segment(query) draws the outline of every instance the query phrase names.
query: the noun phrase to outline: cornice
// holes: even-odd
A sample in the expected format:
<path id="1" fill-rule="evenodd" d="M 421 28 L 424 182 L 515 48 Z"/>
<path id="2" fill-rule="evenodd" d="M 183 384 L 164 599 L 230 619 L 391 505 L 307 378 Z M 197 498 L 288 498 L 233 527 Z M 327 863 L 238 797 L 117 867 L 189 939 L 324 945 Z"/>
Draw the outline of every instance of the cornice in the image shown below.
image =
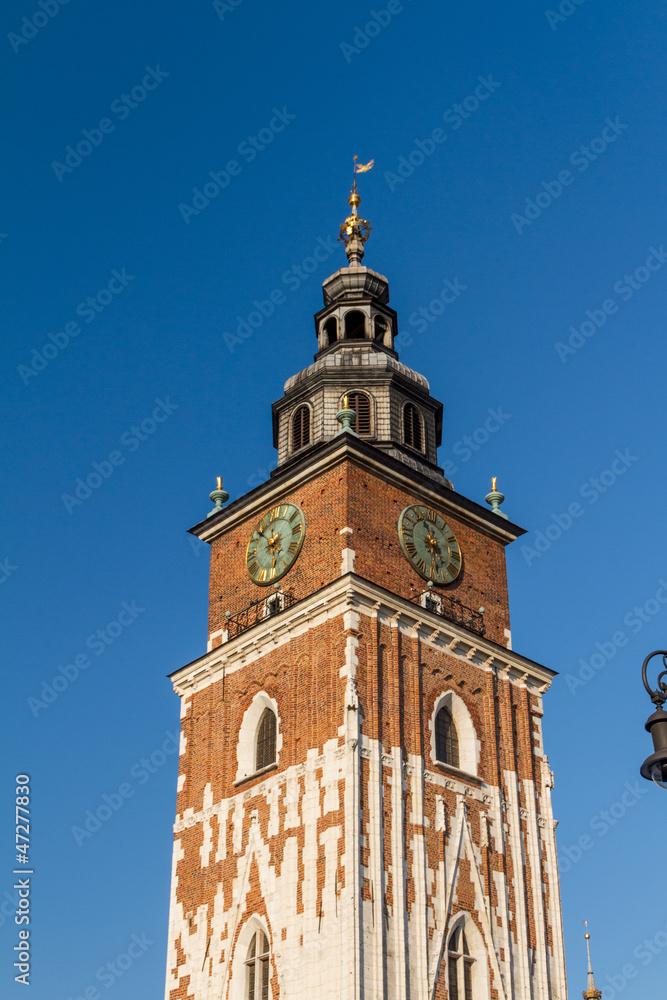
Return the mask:
<path id="1" fill-rule="evenodd" d="M 317 356 L 314 363 L 289 378 L 284 385 L 284 395 L 291 395 L 294 389 L 304 384 L 310 385 L 319 378 L 326 380 L 338 379 L 351 369 L 366 377 L 385 378 L 389 381 L 396 377 L 403 378 L 410 386 L 418 386 L 424 396 L 430 396 L 430 387 L 426 378 L 390 355 L 388 351 L 377 346 L 367 346 L 363 341 L 351 342 L 341 341 L 329 348 L 326 353 Z M 283 396 L 274 406 L 285 400 Z"/>
<path id="2" fill-rule="evenodd" d="M 548 689 L 556 672 L 550 669 L 384 589 L 352 573 L 348 573 L 277 615 L 269 617 L 246 632 L 214 649 L 170 674 L 176 693 L 183 697 L 197 692 L 290 641 L 333 618 L 339 617 L 351 611 L 383 620 L 389 625 L 447 655 L 497 675 L 540 695 Z"/>
<path id="3" fill-rule="evenodd" d="M 354 435 L 343 433 L 329 441 L 316 446 L 301 458 L 288 466 L 278 468 L 266 482 L 229 504 L 219 512 L 193 526 L 189 531 L 200 539 L 209 543 L 250 517 L 288 497 L 291 492 L 347 460 L 391 485 L 408 492 L 423 502 L 436 506 L 444 512 L 504 545 L 508 544 L 525 533 L 525 529 L 494 514 L 490 511 L 446 486 L 441 485 Z"/>

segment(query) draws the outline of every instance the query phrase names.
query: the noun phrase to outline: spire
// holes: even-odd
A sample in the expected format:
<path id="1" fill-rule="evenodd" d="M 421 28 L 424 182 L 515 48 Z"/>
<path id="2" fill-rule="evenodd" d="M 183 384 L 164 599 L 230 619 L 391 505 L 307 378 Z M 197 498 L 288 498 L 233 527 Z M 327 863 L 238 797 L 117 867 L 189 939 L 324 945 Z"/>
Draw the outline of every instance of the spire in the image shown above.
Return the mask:
<path id="1" fill-rule="evenodd" d="M 361 218 L 357 211 L 361 201 L 356 182 L 356 174 L 371 169 L 374 161 L 364 165 L 357 164 L 357 156 L 354 155 L 353 182 L 348 202 L 351 207 L 351 213 L 340 226 L 340 233 L 339 240 L 343 242 L 350 267 L 360 267 L 364 253 L 364 245 L 370 234 L 371 227 L 368 221 Z"/>
<path id="2" fill-rule="evenodd" d="M 595 982 L 591 963 L 590 946 L 590 934 L 586 931 L 585 938 L 587 947 L 588 963 L 588 974 L 587 989 L 582 993 L 584 1000 L 601 1000 L 603 994 L 597 988 Z M 584 926 L 587 927 L 587 921 L 584 921 Z"/>

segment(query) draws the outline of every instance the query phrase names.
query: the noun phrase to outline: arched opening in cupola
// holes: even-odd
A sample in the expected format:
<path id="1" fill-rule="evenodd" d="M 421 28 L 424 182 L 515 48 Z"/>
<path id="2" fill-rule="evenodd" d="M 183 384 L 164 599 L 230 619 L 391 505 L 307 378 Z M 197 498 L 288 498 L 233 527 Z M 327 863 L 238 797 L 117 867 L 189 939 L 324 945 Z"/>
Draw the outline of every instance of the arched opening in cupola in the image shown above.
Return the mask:
<path id="1" fill-rule="evenodd" d="M 366 332 L 366 317 L 364 313 L 357 310 L 353 310 L 345 313 L 345 339 L 364 339 Z"/>
<path id="2" fill-rule="evenodd" d="M 382 315 L 376 314 L 374 318 L 374 340 L 383 343 L 385 335 L 389 328 L 389 321 Z"/>
<path id="3" fill-rule="evenodd" d="M 337 322 L 336 317 L 331 316 L 323 323 L 322 330 L 324 337 L 324 342 L 323 347 L 328 347 L 337 341 Z"/>

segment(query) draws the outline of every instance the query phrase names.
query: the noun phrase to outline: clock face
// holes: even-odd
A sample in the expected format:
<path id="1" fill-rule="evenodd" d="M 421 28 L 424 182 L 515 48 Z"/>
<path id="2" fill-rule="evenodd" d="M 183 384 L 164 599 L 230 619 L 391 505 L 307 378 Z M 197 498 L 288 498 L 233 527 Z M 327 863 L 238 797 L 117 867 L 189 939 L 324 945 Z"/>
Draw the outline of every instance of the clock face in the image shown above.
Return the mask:
<path id="1" fill-rule="evenodd" d="M 442 515 L 433 508 L 421 505 L 411 505 L 404 509 L 399 518 L 399 538 L 404 554 L 415 570 L 424 578 L 436 584 L 447 584 L 457 578 L 462 566 L 462 554 L 454 534 Z"/>
<path id="2" fill-rule="evenodd" d="M 295 561 L 301 549 L 305 534 L 305 520 L 303 512 L 296 504 L 284 503 L 272 508 L 262 518 L 252 534 L 247 547 L 246 556 L 246 564 L 250 576 L 257 585 L 264 586 L 275 582 L 287 573 Z"/>

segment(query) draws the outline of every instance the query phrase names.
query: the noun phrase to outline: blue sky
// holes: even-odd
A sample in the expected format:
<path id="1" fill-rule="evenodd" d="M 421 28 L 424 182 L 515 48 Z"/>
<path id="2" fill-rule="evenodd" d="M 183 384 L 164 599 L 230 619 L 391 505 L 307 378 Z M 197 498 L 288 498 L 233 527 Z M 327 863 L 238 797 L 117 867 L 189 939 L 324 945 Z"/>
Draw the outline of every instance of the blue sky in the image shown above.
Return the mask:
<path id="1" fill-rule="evenodd" d="M 410 1 L 399 4 L 235 2 L 116 5 L 6 0 L 2 12 L 5 145 L 0 250 L 5 271 L 3 362 L 4 513 L 0 538 L 3 660 L 6 698 L 0 898 L 13 884 L 10 813 L 16 772 L 32 775 L 34 839 L 34 1000 L 76 999 L 93 984 L 125 1000 L 162 994 L 177 762 L 169 736 L 178 730 L 178 704 L 165 675 L 206 649 L 207 553 L 184 532 L 210 509 L 209 492 L 220 473 L 233 499 L 266 477 L 274 462 L 270 409 L 286 378 L 309 363 L 316 347 L 311 315 L 321 306 L 321 281 L 345 261 L 335 238 L 347 208 L 352 153 L 377 164 L 361 181 L 362 213 L 374 226 L 364 262 L 388 276 L 403 338 L 401 360 L 426 375 L 445 408 L 441 460 L 460 492 L 481 501 L 497 474 L 508 514 L 531 532 L 507 551 L 515 649 L 561 672 L 545 702 L 545 741 L 553 769 L 569 979 L 574 996 L 586 985 L 581 920 L 590 920 L 596 974 L 608 1000 L 657 994 L 667 974 L 667 914 L 655 887 L 655 866 L 662 856 L 667 795 L 639 779 L 638 766 L 651 749 L 643 724 L 651 706 L 639 679 L 643 656 L 666 645 L 664 530 L 664 318 L 667 295 L 667 223 L 664 219 L 664 6 L 654 1 L 556 4 Z M 0 915 L 3 996 L 21 995 L 8 967 L 17 929 Z M 73 832 L 107 797 L 116 805 L 109 820 L 79 844 Z M 236 330 L 274 292 L 275 309 L 246 340 Z M 35 705 L 62 666 L 73 678 L 48 706 Z M 126 952 L 134 934 L 136 959 L 120 976 L 95 974 Z M 437 302 L 447 280 L 460 291 L 443 309 Z M 484 430 L 490 409 L 504 415 L 499 430 Z M 88 495 L 75 485 L 93 473 L 101 480 Z"/>

